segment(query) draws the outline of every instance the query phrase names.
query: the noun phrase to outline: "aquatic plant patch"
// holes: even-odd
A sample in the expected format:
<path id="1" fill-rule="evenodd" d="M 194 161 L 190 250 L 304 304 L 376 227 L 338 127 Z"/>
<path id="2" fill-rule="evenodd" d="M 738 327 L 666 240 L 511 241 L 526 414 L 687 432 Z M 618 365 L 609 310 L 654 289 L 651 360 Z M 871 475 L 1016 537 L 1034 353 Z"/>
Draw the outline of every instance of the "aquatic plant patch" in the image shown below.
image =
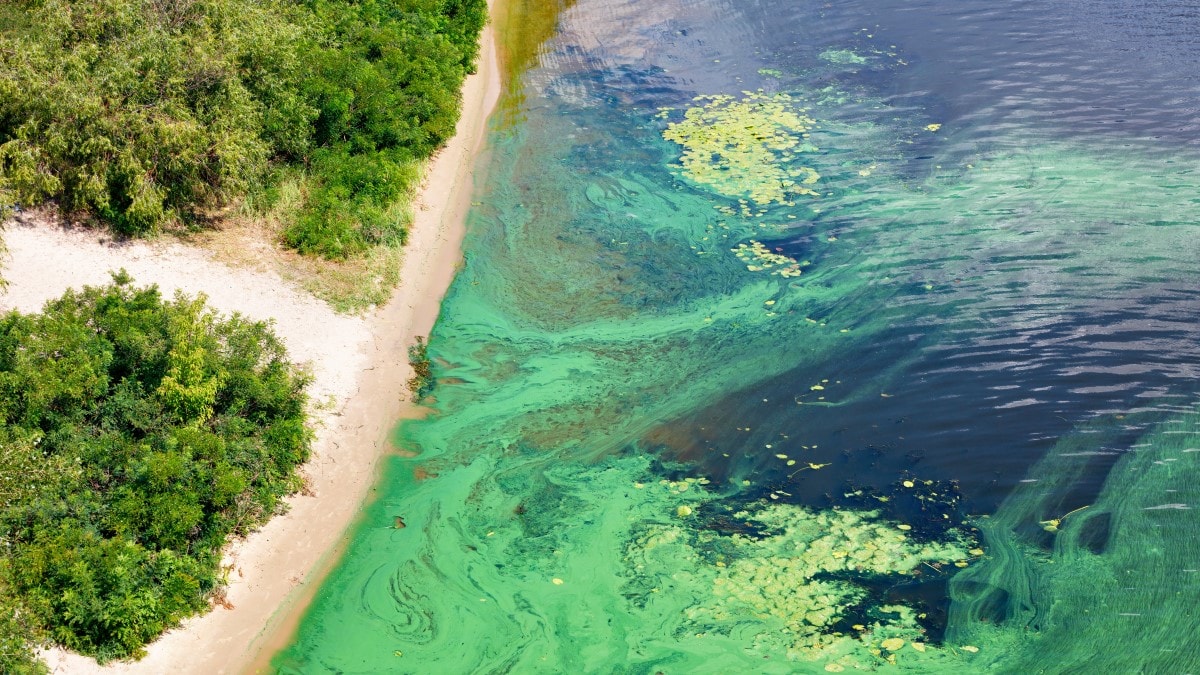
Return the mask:
<path id="1" fill-rule="evenodd" d="M 662 136 L 684 148 L 677 169 L 688 179 L 731 197 L 745 197 L 758 204 L 787 203 L 797 195 L 818 195 L 813 187 L 821 178 L 813 168 L 796 163 L 800 155 L 818 150 L 806 139 L 816 122 L 797 106 L 790 95 L 782 93 L 745 92 L 742 98 L 726 95 L 699 96 L 695 99 L 696 105 L 687 109 L 680 121 L 669 122 Z M 660 118 L 671 119 L 674 110 L 668 108 L 660 111 Z"/>

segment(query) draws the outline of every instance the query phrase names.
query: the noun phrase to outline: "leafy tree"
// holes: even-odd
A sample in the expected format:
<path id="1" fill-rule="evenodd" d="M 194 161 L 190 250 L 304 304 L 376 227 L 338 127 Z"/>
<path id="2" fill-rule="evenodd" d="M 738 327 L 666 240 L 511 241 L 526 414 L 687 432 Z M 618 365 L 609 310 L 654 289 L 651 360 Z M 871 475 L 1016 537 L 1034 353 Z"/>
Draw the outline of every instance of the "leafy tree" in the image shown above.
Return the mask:
<path id="1" fill-rule="evenodd" d="M 129 236 L 153 233 L 169 223 L 200 223 L 208 210 L 251 192 L 269 194 L 276 181 L 299 171 L 307 176 L 306 200 L 297 220 L 286 229 L 284 241 L 301 251 L 336 258 L 355 256 L 371 245 L 401 243 L 408 223 L 401 207 L 419 180 L 418 166 L 452 135 L 459 113 L 461 82 L 477 58 L 477 38 L 486 18 L 486 0 L 23 0 L 0 5 L 0 164 L 0 204 L 58 201 L 65 209 L 89 213 Z"/>
<path id="2" fill-rule="evenodd" d="M 301 487 L 295 468 L 308 458 L 311 435 L 306 425 L 306 376 L 296 371 L 268 325 L 236 316 L 223 318 L 206 308 L 203 298 L 162 299 L 156 287 L 137 288 L 123 272 L 108 286 L 67 293 L 36 315 L 8 314 L 0 319 L 0 577 L 0 605 L 13 606 L 17 619 L 0 623 L 0 671 L 15 669 L 32 644 L 45 640 L 104 659 L 138 656 L 144 644 L 187 616 L 207 609 L 209 596 L 220 586 L 220 551 L 230 536 L 246 534 L 280 509 L 282 497 Z"/>

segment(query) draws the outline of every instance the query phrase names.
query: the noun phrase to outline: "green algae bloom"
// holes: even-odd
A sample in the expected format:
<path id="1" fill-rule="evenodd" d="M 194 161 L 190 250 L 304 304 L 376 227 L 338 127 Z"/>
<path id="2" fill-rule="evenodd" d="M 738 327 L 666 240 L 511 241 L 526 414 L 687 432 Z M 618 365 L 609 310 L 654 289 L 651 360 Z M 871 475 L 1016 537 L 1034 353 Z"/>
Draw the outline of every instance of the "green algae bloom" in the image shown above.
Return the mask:
<path id="1" fill-rule="evenodd" d="M 857 54 L 850 50 L 831 50 L 823 51 L 818 57 L 830 63 L 842 65 L 861 65 L 867 63 L 867 58 Z"/>
<path id="2" fill-rule="evenodd" d="M 656 426 L 794 369 L 855 359 L 899 322 L 922 322 L 952 310 L 957 323 L 993 323 L 1001 289 L 1070 290 L 1069 312 L 1093 312 L 1132 287 L 1169 290 L 1181 271 L 1194 269 L 1194 162 L 1172 166 L 1135 149 L 1122 154 L 1013 129 L 984 148 L 943 148 L 951 140 L 930 117 L 873 115 L 878 105 L 831 86 L 792 93 L 702 97 L 686 112 L 662 111 L 675 124 L 644 139 L 658 160 L 664 147 L 684 148 L 676 166 L 589 163 L 586 171 L 545 171 L 546 161 L 574 157 L 586 119 L 588 144 L 605 138 L 596 110 L 530 108 L 530 124 L 497 139 L 489 192 L 468 243 L 472 256 L 449 296 L 433 351 L 455 383 L 439 389 L 438 416 L 405 425 L 401 441 L 421 457 L 395 459 L 381 484 L 387 487 L 289 655 L 311 670 L 482 672 L 980 672 L 1037 672 L 1066 663 L 1085 671 L 1098 652 L 1084 630 L 1116 645 L 1101 655 L 1112 672 L 1135 672 L 1139 606 L 1165 606 L 1184 617 L 1195 594 L 1173 595 L 1196 576 L 1190 539 L 1167 540 L 1159 525 L 1191 526 L 1177 502 L 1196 503 L 1197 437 L 1174 439 L 1171 454 L 1132 453 L 1125 480 L 1146 481 L 1135 503 L 1121 481 L 1082 512 L 1054 500 L 1086 461 L 1059 452 L 1000 513 L 979 522 L 986 545 L 953 531 L 931 542 L 921 528 L 867 511 L 813 511 L 792 505 L 746 504 L 749 470 L 731 473 L 728 484 L 662 479 L 635 450 Z M 925 634 L 921 609 L 881 598 L 873 581 L 899 585 L 954 574 L 947 639 Z M 800 262 L 775 248 L 791 226 L 812 232 Z M 1161 661 L 1185 672 L 1188 623 L 1181 623 Z M 775 457 L 810 476 L 829 457 L 789 450 Z M 845 398 L 889 391 L 902 361 Z M 934 148 L 927 164 L 905 161 L 913 142 Z M 1116 445 L 1120 429 L 1101 439 L 1088 428 L 1077 444 Z M 824 395 L 840 389 L 823 379 L 804 379 L 801 388 Z M 794 210 L 790 201 L 820 181 L 823 194 Z M 1016 314 L 1013 324 L 1045 320 L 1043 305 Z M 1131 524 L 1100 542 L 1109 514 Z M 381 527 L 396 512 L 411 524 L 402 531 Z M 753 524 L 744 531 L 718 528 L 718 519 Z M 403 647 L 404 665 L 392 661 L 391 643 Z M 1158 489 L 1177 472 L 1169 501 Z M 1122 611 L 1095 618 L 1117 597 Z M 677 175 L 701 189 L 679 190 Z M 804 415 L 825 412 L 805 400 Z M 1054 533 L 1037 524 L 1058 520 Z"/>
<path id="3" fill-rule="evenodd" d="M 687 179 L 730 197 L 745 197 L 760 205 L 773 203 L 786 204 L 796 195 L 818 195 L 812 187 L 821 177 L 813 168 L 795 164 L 799 155 L 818 150 L 805 138 L 816 122 L 798 108 L 790 95 L 745 92 L 742 98 L 726 95 L 699 96 L 695 100 L 699 105 L 689 108 L 681 121 L 669 123 L 663 134 L 663 138 L 684 147 L 678 167 Z M 669 116 L 672 110 L 664 109 L 659 117 Z"/>
<path id="4" fill-rule="evenodd" d="M 766 535 L 717 534 L 701 525 L 650 523 L 629 545 L 626 556 L 632 580 L 626 592 L 638 602 L 653 604 L 647 597 L 664 593 L 667 578 L 677 602 L 686 598 L 680 631 L 690 634 L 736 636 L 752 645 L 752 653 L 783 655 L 790 661 L 835 663 L 843 669 L 870 669 L 891 661 L 907 642 L 923 654 L 927 648 L 917 609 L 897 604 L 872 604 L 864 582 L 914 576 L 923 565 L 938 566 L 966 557 L 971 540 L 958 530 L 950 530 L 942 542 L 920 542 L 902 530 L 903 524 L 886 521 L 875 511 L 816 511 L 790 504 L 757 503 L 731 517 Z M 928 658 L 941 658 L 943 649 L 930 647 Z M 851 607 L 857 623 L 847 630 Z"/>

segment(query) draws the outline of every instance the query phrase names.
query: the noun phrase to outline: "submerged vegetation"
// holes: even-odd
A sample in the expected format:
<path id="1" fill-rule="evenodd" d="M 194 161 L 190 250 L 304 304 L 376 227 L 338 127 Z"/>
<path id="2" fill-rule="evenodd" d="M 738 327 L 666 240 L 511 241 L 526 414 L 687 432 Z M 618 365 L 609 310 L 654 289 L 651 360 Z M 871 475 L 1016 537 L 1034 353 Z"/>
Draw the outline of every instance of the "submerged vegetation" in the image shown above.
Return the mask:
<path id="1" fill-rule="evenodd" d="M 48 303 L 41 314 L 10 313 L 0 318 L 0 554 L 0 671 L 9 672 L 34 667 L 29 648 L 47 641 L 103 660 L 140 655 L 144 645 L 185 617 L 204 611 L 221 588 L 221 550 L 230 536 L 246 534 L 281 509 L 281 498 L 303 486 L 296 469 L 309 455 L 310 433 L 306 426 L 306 376 L 295 370 L 267 323 L 218 316 L 199 298 L 162 299 L 156 287 L 137 288 L 123 272 L 108 286 L 70 293 Z"/>
<path id="2" fill-rule="evenodd" d="M 270 209 L 283 182 L 299 181 L 302 204 L 283 226 L 282 241 L 299 251 L 338 260 L 361 255 L 373 245 L 402 243 L 409 218 L 406 202 L 420 178 L 420 165 L 455 131 L 462 79 L 473 70 L 487 10 L 484 0 L 311 0 L 304 2 L 232 0 L 18 0 L 0 9 L 0 205 L 57 202 L 67 211 L 90 214 L 124 235 L 145 235 L 173 225 L 199 226 L 220 207 L 250 196 L 258 208 Z"/>

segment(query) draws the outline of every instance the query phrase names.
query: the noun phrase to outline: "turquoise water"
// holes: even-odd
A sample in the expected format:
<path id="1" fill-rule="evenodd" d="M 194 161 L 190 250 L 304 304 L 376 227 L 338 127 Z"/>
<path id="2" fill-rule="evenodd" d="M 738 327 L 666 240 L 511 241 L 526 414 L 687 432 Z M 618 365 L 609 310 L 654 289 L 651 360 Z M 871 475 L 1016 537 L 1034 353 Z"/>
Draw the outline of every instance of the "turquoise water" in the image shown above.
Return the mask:
<path id="1" fill-rule="evenodd" d="M 1197 599 L 1196 490 L 1200 440 L 1195 396 L 1200 312 L 1194 67 L 1200 59 L 1173 6 L 1030 2 L 1010 9 L 887 2 L 818 7 L 779 3 L 589 1 L 563 11 L 557 33 L 521 81 L 520 112 L 495 129 L 460 272 L 430 341 L 437 374 L 433 417 L 401 426 L 397 442 L 416 457 L 390 459 L 379 491 L 341 564 L 325 582 L 291 646 L 274 660 L 282 673 L 833 672 L 900 668 L 920 672 L 1184 672 L 1200 664 L 1190 616 Z"/>

